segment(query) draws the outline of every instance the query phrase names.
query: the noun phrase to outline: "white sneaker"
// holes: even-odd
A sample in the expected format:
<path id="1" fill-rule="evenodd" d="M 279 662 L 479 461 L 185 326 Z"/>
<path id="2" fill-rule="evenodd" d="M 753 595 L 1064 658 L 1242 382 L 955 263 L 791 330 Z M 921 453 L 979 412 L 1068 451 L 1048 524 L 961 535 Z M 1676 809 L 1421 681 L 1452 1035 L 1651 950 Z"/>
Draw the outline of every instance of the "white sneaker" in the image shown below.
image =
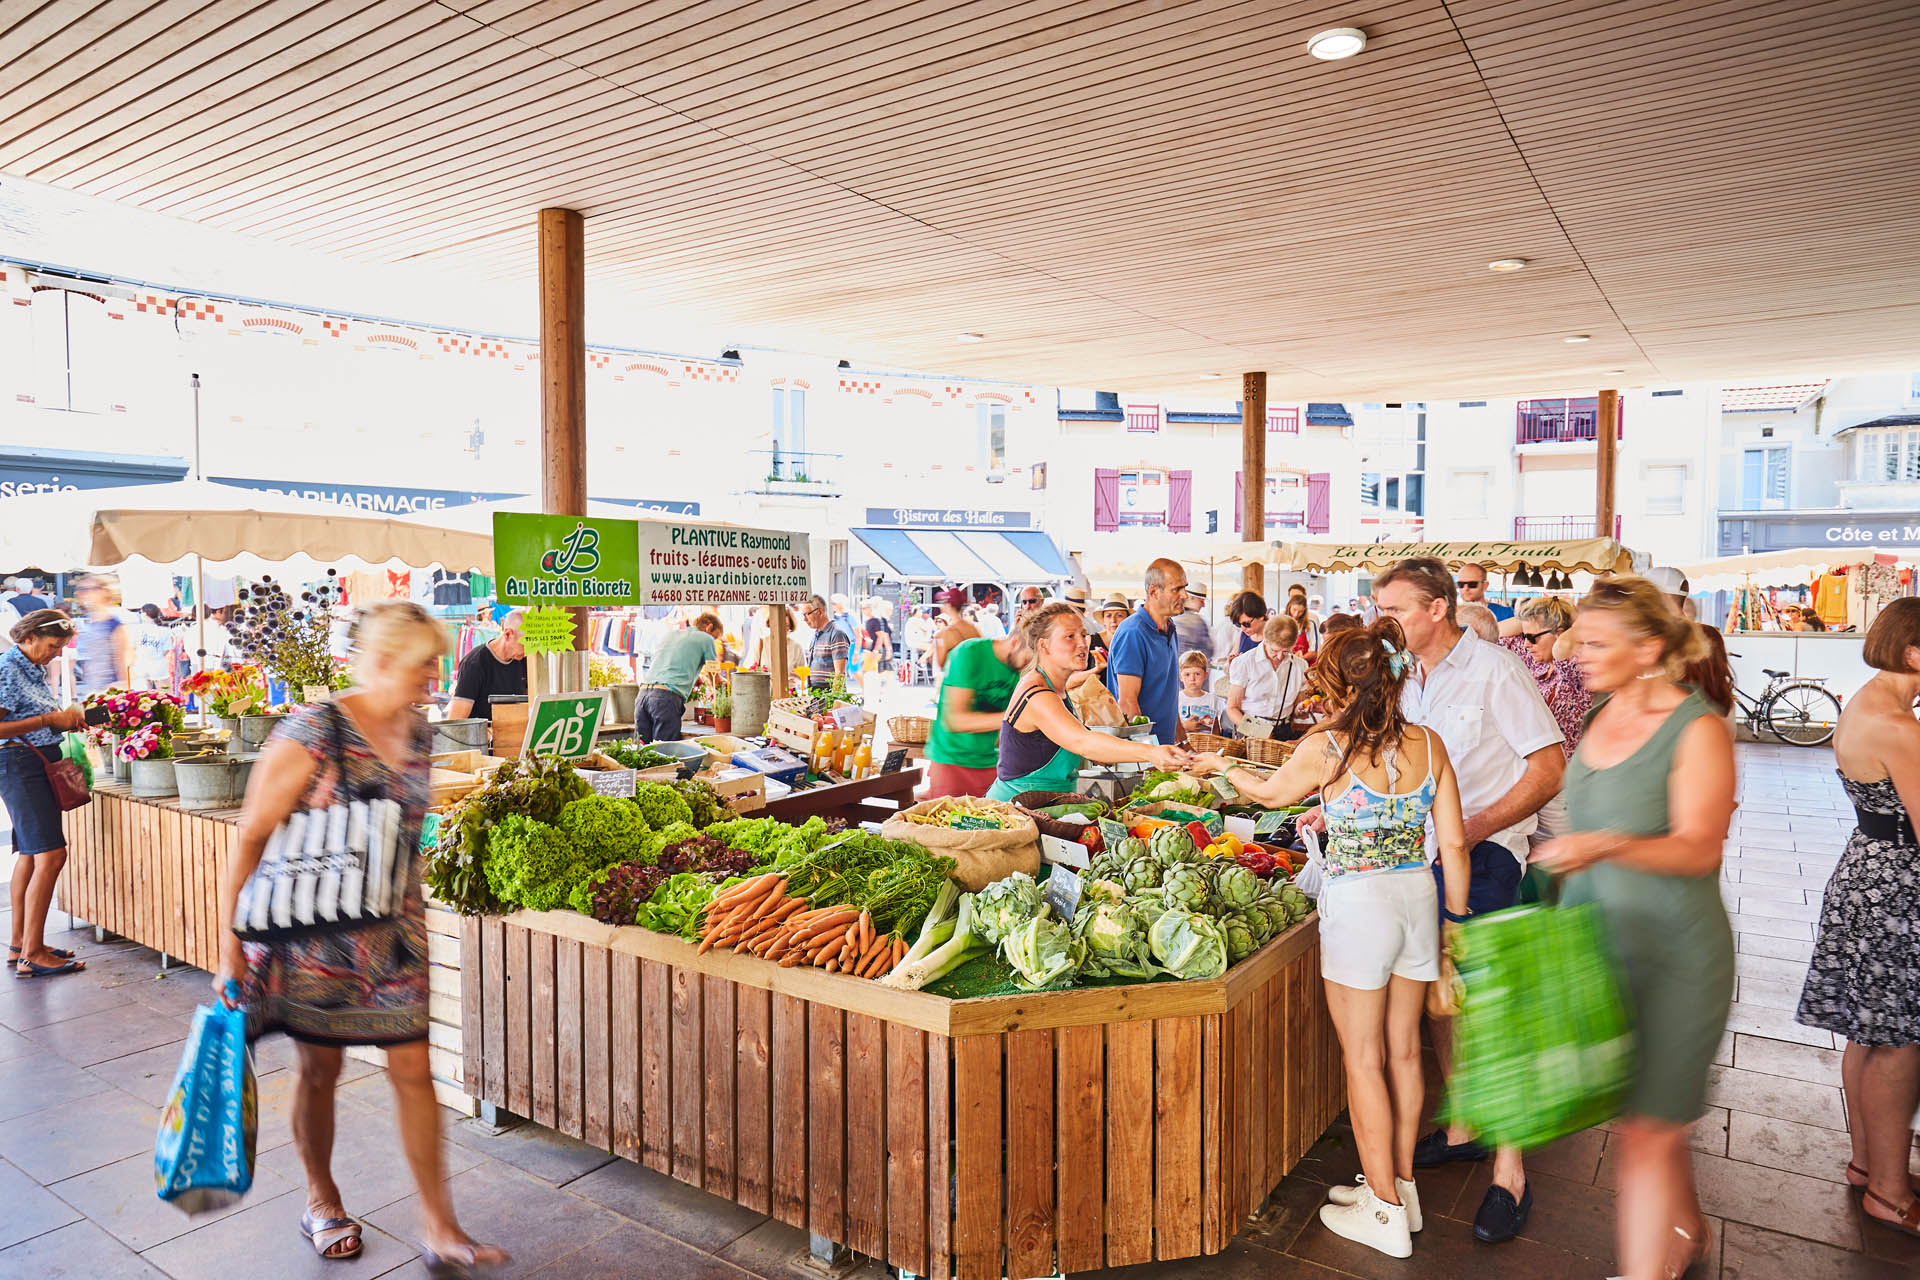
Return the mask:
<path id="1" fill-rule="evenodd" d="M 1320 1220 L 1334 1233 L 1396 1258 L 1409 1258 L 1413 1251 L 1406 1206 L 1389 1205 L 1379 1200 L 1370 1187 L 1360 1186 L 1358 1200 L 1348 1205 L 1327 1204 L 1320 1209 Z"/>
<path id="2" fill-rule="evenodd" d="M 1409 1233 L 1418 1233 L 1424 1228 L 1417 1188 L 1414 1182 L 1395 1177 L 1395 1185 L 1398 1197 L 1407 1214 Z M 1361 1190 L 1366 1184 L 1365 1174 L 1356 1175 L 1356 1186 L 1335 1186 L 1329 1189 L 1328 1200 L 1335 1205 L 1350 1205 L 1358 1201 Z"/>

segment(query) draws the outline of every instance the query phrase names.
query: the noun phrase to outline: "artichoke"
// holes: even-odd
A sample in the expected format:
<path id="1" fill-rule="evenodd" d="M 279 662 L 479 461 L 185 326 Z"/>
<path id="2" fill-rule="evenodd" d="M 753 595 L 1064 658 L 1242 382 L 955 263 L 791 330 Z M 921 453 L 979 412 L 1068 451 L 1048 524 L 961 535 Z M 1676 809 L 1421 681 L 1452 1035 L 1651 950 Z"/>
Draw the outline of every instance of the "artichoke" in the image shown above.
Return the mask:
<path id="1" fill-rule="evenodd" d="M 1237 962 L 1252 954 L 1258 945 L 1245 917 L 1240 915 L 1225 917 L 1223 930 L 1229 962 Z"/>
<path id="2" fill-rule="evenodd" d="M 1146 841 L 1136 837 L 1127 837 L 1116 842 L 1112 852 L 1123 864 L 1136 858 L 1148 856 L 1149 851 Z"/>
<path id="3" fill-rule="evenodd" d="M 1173 910 L 1200 913 L 1206 912 L 1212 895 L 1207 877 L 1202 869 L 1181 863 L 1168 871 L 1162 881 L 1166 903 Z"/>
<path id="4" fill-rule="evenodd" d="M 1249 871 L 1237 865 L 1228 865 L 1220 869 L 1215 879 L 1214 890 L 1223 906 L 1235 910 L 1243 909 L 1251 905 L 1260 895 L 1261 881 Z"/>
<path id="5" fill-rule="evenodd" d="M 1162 866 L 1151 857 L 1139 857 L 1128 863 L 1123 872 L 1123 883 L 1129 891 L 1137 892 L 1156 887 L 1160 884 L 1162 875 Z"/>
<path id="6" fill-rule="evenodd" d="M 997 944 L 1028 921 L 1047 913 L 1043 892 L 1031 876 L 1023 872 L 1016 872 L 990 885 L 974 897 L 972 916 L 972 930 L 987 942 Z"/>
<path id="7" fill-rule="evenodd" d="M 1184 979 L 1207 979 L 1219 977 L 1225 972 L 1228 962 L 1225 938 L 1218 924 L 1210 918 L 1178 910 L 1168 910 L 1155 921 L 1149 931 L 1149 943 L 1154 960 L 1172 976 Z"/>
<path id="8" fill-rule="evenodd" d="M 1270 936 L 1276 936 L 1286 931 L 1292 924 L 1292 914 L 1278 895 L 1268 894 L 1262 896 L 1254 905 L 1252 909 L 1262 915 L 1268 923 Z"/>
<path id="9" fill-rule="evenodd" d="M 1243 921 L 1253 936 L 1256 947 L 1263 945 L 1276 934 L 1271 922 L 1266 913 L 1256 907 L 1250 907 L 1236 914 L 1235 918 Z"/>
<path id="10" fill-rule="evenodd" d="M 1302 919 L 1313 910 L 1313 905 L 1302 890 L 1292 883 L 1288 883 L 1280 891 L 1280 898 L 1294 919 Z"/>
<path id="11" fill-rule="evenodd" d="M 1104 852 L 1091 859 L 1085 874 L 1091 880 L 1118 880 L 1122 877 L 1126 861 L 1112 852 Z"/>
<path id="12" fill-rule="evenodd" d="M 1199 854 L 1189 833 L 1183 827 L 1166 827 L 1155 831 L 1149 844 L 1149 852 L 1161 866 L 1170 868 L 1175 865 L 1197 861 Z"/>

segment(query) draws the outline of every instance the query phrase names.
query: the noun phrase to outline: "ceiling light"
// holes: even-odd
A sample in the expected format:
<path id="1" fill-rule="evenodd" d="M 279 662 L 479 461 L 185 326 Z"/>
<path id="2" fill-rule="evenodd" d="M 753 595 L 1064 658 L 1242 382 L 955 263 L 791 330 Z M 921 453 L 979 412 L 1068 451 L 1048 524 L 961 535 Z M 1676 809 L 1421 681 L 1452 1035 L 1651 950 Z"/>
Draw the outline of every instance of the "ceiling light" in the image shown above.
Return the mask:
<path id="1" fill-rule="evenodd" d="M 1365 49 L 1366 35 L 1361 29 L 1350 27 L 1339 27 L 1322 31 L 1312 37 L 1307 44 L 1308 51 L 1313 57 L 1323 60 L 1338 60 L 1352 57 Z"/>
<path id="2" fill-rule="evenodd" d="M 1498 273 L 1507 273 L 1521 270 L 1527 265 L 1529 260 L 1522 258 L 1515 257 L 1492 260 L 1488 265 L 1489 270 Z"/>
<path id="3" fill-rule="evenodd" d="M 1590 335 L 1582 334 L 1566 336 L 1563 341 L 1569 344 L 1574 344 L 1585 343 L 1591 340 Z"/>
<path id="4" fill-rule="evenodd" d="M 964 343 L 977 343 L 985 341 L 985 335 L 977 332 L 964 332 L 957 335 L 957 340 Z"/>
<path id="5" fill-rule="evenodd" d="M 1220 379 L 1225 375 L 1215 372 L 1199 374 L 1202 379 L 1211 380 L 1216 380 Z"/>

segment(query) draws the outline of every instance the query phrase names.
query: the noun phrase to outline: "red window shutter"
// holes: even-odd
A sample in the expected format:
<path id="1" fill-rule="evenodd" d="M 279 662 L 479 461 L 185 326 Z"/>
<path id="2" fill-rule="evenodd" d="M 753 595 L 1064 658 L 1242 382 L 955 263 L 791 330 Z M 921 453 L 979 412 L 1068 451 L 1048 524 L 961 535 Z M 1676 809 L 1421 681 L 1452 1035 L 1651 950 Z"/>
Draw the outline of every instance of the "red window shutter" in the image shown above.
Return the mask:
<path id="1" fill-rule="evenodd" d="M 1191 531 L 1192 483 L 1192 470 L 1173 470 L 1168 473 L 1169 483 L 1167 526 L 1170 532 L 1187 532 Z"/>
<path id="2" fill-rule="evenodd" d="M 1244 472 L 1236 471 L 1235 475 L 1233 509 L 1233 530 L 1237 533 L 1242 531 L 1244 496 Z"/>
<path id="3" fill-rule="evenodd" d="M 1307 478 L 1306 525 L 1310 533 L 1327 533 L 1330 528 L 1330 473 L 1310 473 Z"/>
<path id="4" fill-rule="evenodd" d="M 1094 526 L 1097 531 L 1113 531 L 1119 528 L 1119 473 L 1117 469 L 1096 469 L 1094 477 Z"/>

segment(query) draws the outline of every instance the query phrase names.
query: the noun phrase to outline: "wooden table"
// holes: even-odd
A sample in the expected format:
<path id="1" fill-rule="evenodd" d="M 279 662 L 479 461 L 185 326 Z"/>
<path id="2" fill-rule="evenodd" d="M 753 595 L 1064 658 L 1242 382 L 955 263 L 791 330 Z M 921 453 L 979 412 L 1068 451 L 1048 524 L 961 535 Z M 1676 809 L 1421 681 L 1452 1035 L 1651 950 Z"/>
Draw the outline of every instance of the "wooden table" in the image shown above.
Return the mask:
<path id="1" fill-rule="evenodd" d="M 823 784 L 770 801 L 756 816 L 772 817 L 791 822 L 800 822 L 809 817 L 839 818 L 852 824 L 874 821 L 881 822 L 914 803 L 914 793 L 923 778 L 923 769 L 913 768 L 842 783 Z"/>
<path id="2" fill-rule="evenodd" d="M 1317 915 L 1304 921 L 1217 980 L 1139 985 L 958 1001 L 716 950 L 701 956 L 681 939 L 561 911 L 462 921 L 464 1079 L 476 1097 L 791 1225 L 923 1276 L 977 1280 L 1037 1276 L 1219 1253 L 1344 1106 L 1342 1064 L 1319 977 Z"/>

